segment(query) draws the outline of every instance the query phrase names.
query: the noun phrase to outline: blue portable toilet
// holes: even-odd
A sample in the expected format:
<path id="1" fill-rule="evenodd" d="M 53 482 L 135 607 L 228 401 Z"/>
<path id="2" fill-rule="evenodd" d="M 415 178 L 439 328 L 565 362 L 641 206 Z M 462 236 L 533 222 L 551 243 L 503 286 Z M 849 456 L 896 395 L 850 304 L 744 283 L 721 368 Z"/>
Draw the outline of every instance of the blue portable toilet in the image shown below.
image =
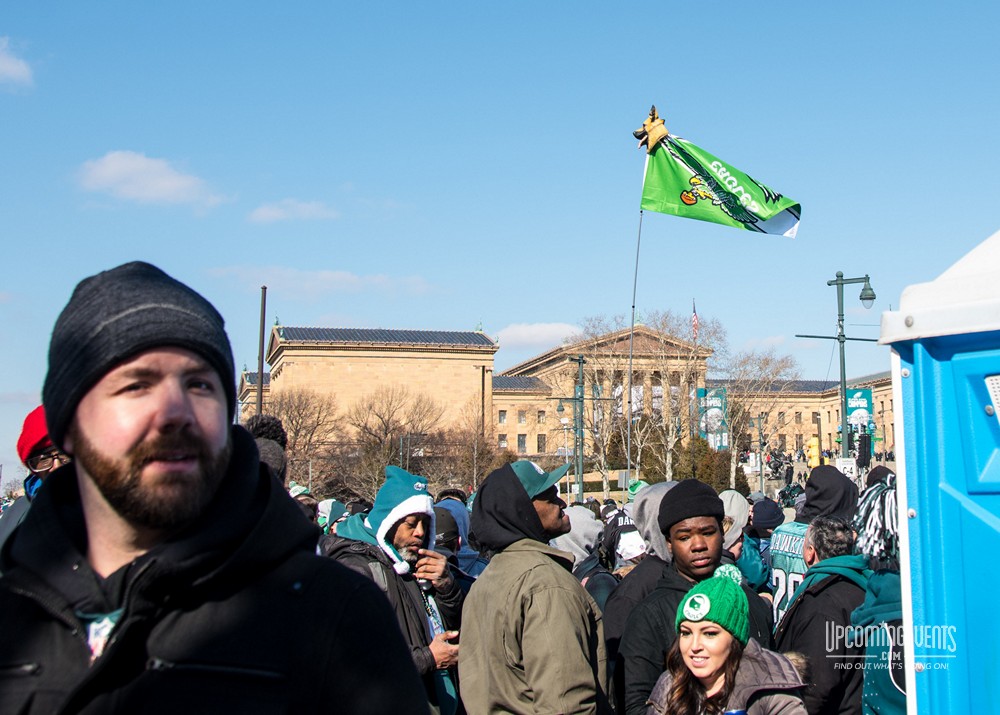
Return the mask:
<path id="1" fill-rule="evenodd" d="M 906 647 L 907 713 L 1000 713 L 1000 415 L 1000 231 L 975 248 L 935 280 L 905 288 L 897 311 L 883 313 L 879 343 L 891 346 L 898 494 L 904 622 L 910 636 Z"/>

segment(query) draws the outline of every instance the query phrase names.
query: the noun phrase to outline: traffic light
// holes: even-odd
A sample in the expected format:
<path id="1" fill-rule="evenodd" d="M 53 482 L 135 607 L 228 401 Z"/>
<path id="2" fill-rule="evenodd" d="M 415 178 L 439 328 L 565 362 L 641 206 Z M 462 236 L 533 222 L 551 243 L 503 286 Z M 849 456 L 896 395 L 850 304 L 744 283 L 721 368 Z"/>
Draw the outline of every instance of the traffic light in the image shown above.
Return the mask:
<path id="1" fill-rule="evenodd" d="M 816 437 L 812 437 L 807 442 L 807 447 L 806 451 L 807 455 L 807 463 L 810 469 L 820 466 L 820 460 L 819 439 Z"/>
<path id="2" fill-rule="evenodd" d="M 869 468 L 871 461 L 871 435 L 867 433 L 863 433 L 858 436 L 859 452 L 858 450 L 857 464 L 859 468 Z"/>

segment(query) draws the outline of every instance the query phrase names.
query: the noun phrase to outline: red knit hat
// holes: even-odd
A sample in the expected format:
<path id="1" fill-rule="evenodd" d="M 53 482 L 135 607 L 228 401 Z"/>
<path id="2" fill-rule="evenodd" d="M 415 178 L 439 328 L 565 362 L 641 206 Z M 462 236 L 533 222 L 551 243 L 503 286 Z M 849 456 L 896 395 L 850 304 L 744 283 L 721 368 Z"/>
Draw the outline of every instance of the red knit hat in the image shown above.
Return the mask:
<path id="1" fill-rule="evenodd" d="M 40 405 L 29 413 L 24 421 L 22 431 L 17 442 L 17 452 L 22 462 L 27 466 L 27 461 L 31 456 L 48 448 L 53 444 L 49 438 L 44 407 Z"/>

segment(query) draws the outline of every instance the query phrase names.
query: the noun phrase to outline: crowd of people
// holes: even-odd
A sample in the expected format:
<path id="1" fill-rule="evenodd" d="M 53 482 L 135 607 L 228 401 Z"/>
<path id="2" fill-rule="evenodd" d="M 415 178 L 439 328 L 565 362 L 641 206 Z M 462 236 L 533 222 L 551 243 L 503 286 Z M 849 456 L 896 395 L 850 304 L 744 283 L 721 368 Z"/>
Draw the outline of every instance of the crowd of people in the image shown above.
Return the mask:
<path id="1" fill-rule="evenodd" d="M 302 712 L 325 706 L 346 713 L 549 713 L 688 714 L 901 713 L 906 710 L 901 651 L 891 642 L 829 636 L 857 628 L 867 632 L 902 622 L 894 475 L 882 465 L 870 471 L 863 491 L 831 465 L 812 469 L 793 514 L 761 493 L 719 492 L 697 480 L 629 484 L 626 503 L 591 498 L 567 506 L 558 489 L 569 465 L 547 472 L 529 460 L 505 464 L 488 475 L 475 494 L 451 488 L 432 494 L 427 479 L 391 465 L 373 502 L 318 500 L 304 486 L 286 480 L 287 436 L 279 419 L 263 414 L 236 426 L 233 358 L 221 315 L 200 294 L 149 264 L 131 262 L 80 282 L 53 329 L 42 405 L 28 414 L 16 449 L 29 474 L 23 495 L 0 519 L 0 713 Z"/>

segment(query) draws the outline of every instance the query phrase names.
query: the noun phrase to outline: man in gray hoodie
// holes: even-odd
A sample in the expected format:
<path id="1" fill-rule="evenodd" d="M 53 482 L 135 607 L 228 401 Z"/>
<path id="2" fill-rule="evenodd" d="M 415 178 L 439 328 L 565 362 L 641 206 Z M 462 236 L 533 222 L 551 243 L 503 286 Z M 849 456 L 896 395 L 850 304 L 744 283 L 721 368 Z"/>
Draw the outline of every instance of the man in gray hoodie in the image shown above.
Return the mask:
<path id="1" fill-rule="evenodd" d="M 620 640 L 630 613 L 653 589 L 670 565 L 671 557 L 665 537 L 658 524 L 658 515 L 661 503 L 667 493 L 678 482 L 668 481 L 651 485 L 639 491 L 634 504 L 633 517 L 636 527 L 646 544 L 646 556 L 620 583 L 608 599 L 604 611 L 604 627 L 615 700 L 618 704 L 617 712 L 624 712 L 623 696 L 624 686 L 618 652 Z"/>

